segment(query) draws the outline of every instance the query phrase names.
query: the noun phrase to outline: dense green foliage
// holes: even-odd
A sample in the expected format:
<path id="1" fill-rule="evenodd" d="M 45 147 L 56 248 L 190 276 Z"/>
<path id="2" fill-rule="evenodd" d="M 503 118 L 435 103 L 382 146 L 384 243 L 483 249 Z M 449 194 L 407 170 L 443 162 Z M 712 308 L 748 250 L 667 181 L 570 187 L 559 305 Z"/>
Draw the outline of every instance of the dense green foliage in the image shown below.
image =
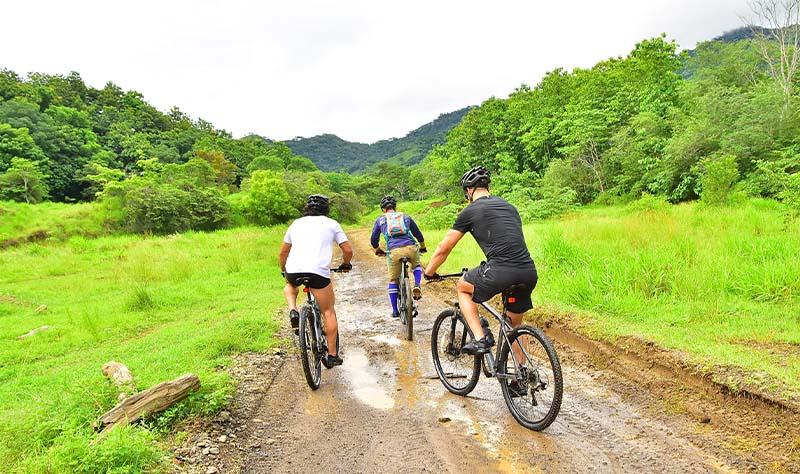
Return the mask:
<path id="1" fill-rule="evenodd" d="M 779 84 L 772 78 L 764 59 L 750 40 L 734 42 L 716 41 L 702 43 L 690 54 L 678 55 L 677 46 L 661 37 L 640 42 L 628 56 L 602 61 L 590 69 L 552 70 L 534 89 L 523 85 L 505 99 L 491 98 L 467 114 L 462 123 L 451 132 L 445 145 L 435 148 L 425 161 L 426 173 L 421 174 L 423 197 L 449 193 L 456 200 L 459 191 L 452 188 L 464 170 L 481 163 L 492 171 L 494 191 L 512 197 L 524 213 L 534 218 L 569 208 L 576 203 L 627 201 L 645 194 L 659 195 L 674 203 L 709 196 L 710 202 L 728 202 L 722 198 L 738 191 L 751 196 L 779 198 L 789 203 L 798 200 L 792 187 L 800 171 L 800 125 L 797 101 L 787 101 Z M 724 186 L 720 166 L 727 167 Z"/>
<path id="2" fill-rule="evenodd" d="M 282 178 L 285 173 L 320 173 L 310 160 L 293 154 L 284 144 L 267 142 L 257 137 L 248 137 L 236 140 L 202 120 L 193 121 L 176 107 L 165 115 L 145 102 L 141 94 L 134 91 L 125 92 L 112 83 L 99 90 L 86 86 L 76 72 L 66 76 L 34 74 L 25 79 L 8 70 L 0 70 L 0 198 L 35 204 L 49 198 L 61 202 L 89 201 L 99 198 L 107 208 L 108 228 L 135 232 L 168 233 L 190 229 L 210 230 L 228 226 L 236 215 L 247 216 L 251 222 L 268 223 L 281 222 L 300 214 L 302 199 L 281 202 L 279 214 L 256 215 L 257 208 L 235 209 L 225 197 L 236 192 L 253 171 L 268 169 L 278 172 L 275 192 L 288 197 Z M 316 185 L 315 192 L 333 192 L 329 187 Z M 252 195 L 231 202 L 253 203 Z M 307 193 L 302 187 L 294 190 L 296 195 Z"/>
<path id="3" fill-rule="evenodd" d="M 430 152 L 434 145 L 442 144 L 447 134 L 459 123 L 470 108 L 469 107 L 441 115 L 437 119 L 414 130 L 403 137 L 384 140 L 371 144 L 348 142 L 335 135 L 326 134 L 308 138 L 299 137 L 285 142 L 294 153 L 310 158 L 321 170 L 332 171 L 356 172 L 365 170 L 376 163 L 389 161 L 396 164 L 411 165 L 418 163 Z"/>
<path id="4" fill-rule="evenodd" d="M 534 87 L 522 85 L 505 99 L 491 98 L 479 106 L 447 114 L 400 139 L 384 140 L 371 145 L 349 143 L 330 135 L 278 143 L 252 136 L 236 140 L 203 120 L 193 121 L 174 107 L 167 115 L 156 110 L 134 91 L 124 92 L 110 82 L 101 91 L 86 86 L 75 72 L 65 77 L 32 73 L 26 80 L 5 69 L 0 76 L 0 198 L 24 202 L 92 200 L 100 197 L 112 222 L 105 227 L 140 232 L 168 233 L 188 229 L 213 229 L 250 222 L 265 225 L 281 223 L 300 215 L 305 196 L 315 192 L 330 194 L 336 203 L 333 217 L 355 223 L 362 208 L 372 208 L 385 193 L 402 200 L 442 198 L 454 204 L 462 200 L 457 180 L 466 169 L 481 163 L 493 172 L 492 190 L 515 203 L 526 221 L 556 215 L 583 204 L 625 202 L 649 193 L 673 202 L 701 199 L 719 205 L 734 203 L 748 196 L 776 199 L 790 204 L 790 213 L 800 213 L 800 114 L 793 90 L 777 80 L 749 34 L 733 32 L 678 55 L 676 44 L 662 37 L 641 41 L 628 56 L 604 60 L 589 69 L 553 70 Z M 177 176 L 197 172 L 197 160 L 208 162 L 214 178 Z M 322 172 L 307 155 L 322 167 L 340 172 Z M 416 162 L 433 147 L 421 164 Z"/>
<path id="5" fill-rule="evenodd" d="M 311 160 L 294 153 L 287 145 L 252 136 L 236 139 L 203 120 L 193 121 L 175 107 L 166 115 L 147 104 L 136 91 L 125 92 L 110 82 L 101 90 L 86 86 L 76 72 L 66 76 L 35 74 L 23 79 L 10 70 L 0 70 L 0 199 L 31 203 L 53 200 L 57 202 L 99 201 L 103 208 L 104 230 L 162 234 L 192 230 L 210 230 L 247 223 L 273 225 L 300 216 L 306 196 L 313 193 L 329 194 L 333 202 L 332 217 L 347 222 L 357 222 L 364 205 L 371 206 L 389 192 L 405 199 L 411 195 L 410 170 L 405 164 L 419 161 L 435 142 L 439 144 L 468 109 L 447 114 L 397 140 L 385 140 L 365 147 L 371 150 L 358 168 L 389 158 L 395 163 L 381 162 L 359 177 L 346 172 L 322 173 Z"/>

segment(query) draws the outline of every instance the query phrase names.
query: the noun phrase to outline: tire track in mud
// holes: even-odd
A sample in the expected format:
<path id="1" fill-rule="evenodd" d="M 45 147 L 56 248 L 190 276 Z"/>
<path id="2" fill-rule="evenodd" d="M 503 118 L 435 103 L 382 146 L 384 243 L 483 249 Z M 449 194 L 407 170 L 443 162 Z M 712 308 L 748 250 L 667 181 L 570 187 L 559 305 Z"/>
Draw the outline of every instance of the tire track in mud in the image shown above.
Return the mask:
<path id="1" fill-rule="evenodd" d="M 305 383 L 299 358 L 294 348 L 258 401 L 239 413 L 238 452 L 230 454 L 224 472 L 259 473 L 320 469 L 326 472 L 366 473 L 447 472 L 457 473 L 626 472 L 685 473 L 770 471 L 773 467 L 754 457 L 752 451 L 731 449 L 717 435 L 711 443 L 702 441 L 707 431 L 684 416 L 669 414 L 668 403 L 653 396 L 639 384 L 595 367 L 587 353 L 556 343 L 564 372 L 565 388 L 561 412 L 553 425 L 540 434 L 519 426 L 508 412 L 496 380 L 483 378 L 468 398 L 449 394 L 435 377 L 430 355 L 430 329 L 436 316 L 452 298 L 452 285 L 424 285 L 419 317 L 415 321 L 415 342 L 402 341 L 400 323 L 390 318 L 386 286 L 385 260 L 374 257 L 369 249 L 367 230 L 347 232 L 356 249 L 353 272 L 334 276 L 344 366 L 323 372 L 322 388 L 312 392 Z"/>

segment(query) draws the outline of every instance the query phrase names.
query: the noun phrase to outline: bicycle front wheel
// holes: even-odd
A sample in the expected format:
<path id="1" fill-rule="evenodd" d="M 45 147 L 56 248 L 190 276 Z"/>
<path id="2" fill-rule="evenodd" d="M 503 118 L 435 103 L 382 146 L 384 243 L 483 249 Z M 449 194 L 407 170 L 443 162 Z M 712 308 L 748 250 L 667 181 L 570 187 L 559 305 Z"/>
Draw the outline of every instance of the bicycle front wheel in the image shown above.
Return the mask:
<path id="1" fill-rule="evenodd" d="M 403 298 L 405 303 L 403 309 L 405 322 L 405 336 L 406 340 L 411 341 L 413 340 L 413 321 L 414 301 L 412 295 L 412 290 L 410 280 L 407 275 L 403 278 L 402 288 Z"/>
<path id="2" fill-rule="evenodd" d="M 463 396 L 468 394 L 476 387 L 480 374 L 481 361 L 479 356 L 466 354 L 461 352 L 461 347 L 474 338 L 464 318 L 453 309 L 442 311 L 435 321 L 432 329 L 431 340 L 432 357 L 437 375 L 445 387 L 452 393 Z"/>
<path id="3" fill-rule="evenodd" d="M 539 329 L 525 325 L 517 328 L 508 335 L 509 344 L 503 344 L 498 363 L 500 374 L 498 378 L 505 401 L 514 418 L 523 426 L 534 431 L 540 431 L 548 427 L 556 418 L 560 409 L 563 391 L 563 379 L 559 360 L 554 348 L 548 337 Z"/>
<path id="4" fill-rule="evenodd" d="M 321 363 L 320 358 L 315 354 L 318 350 L 313 318 L 314 316 L 311 307 L 307 305 L 301 308 L 299 324 L 299 343 L 302 366 L 307 383 L 312 390 L 316 390 L 320 387 L 321 379 Z"/>

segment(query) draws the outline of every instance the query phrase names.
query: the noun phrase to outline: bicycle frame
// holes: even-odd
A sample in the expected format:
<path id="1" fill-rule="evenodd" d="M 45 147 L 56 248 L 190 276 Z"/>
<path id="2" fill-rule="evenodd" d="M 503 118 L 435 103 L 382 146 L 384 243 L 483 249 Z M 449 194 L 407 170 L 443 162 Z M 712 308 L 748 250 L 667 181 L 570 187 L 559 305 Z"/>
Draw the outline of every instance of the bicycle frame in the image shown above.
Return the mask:
<path id="1" fill-rule="evenodd" d="M 497 364 L 503 344 L 511 344 L 508 339 L 508 335 L 513 329 L 507 321 L 508 317 L 506 311 L 505 304 L 502 314 L 497 312 L 493 307 L 484 302 L 480 303 L 481 308 L 482 307 L 500 322 L 500 329 L 498 333 L 498 340 L 494 355 L 490 352 L 484 354 L 484 360 L 487 364 L 489 371 L 488 376 L 500 379 L 508 379 L 513 377 L 506 374 L 498 374 L 499 368 Z M 530 361 L 530 356 L 521 344 L 518 344 L 526 358 Z M 516 369 L 520 368 L 516 357 L 512 356 Z M 459 307 L 457 312 L 463 316 Z"/>
<path id="2" fill-rule="evenodd" d="M 495 308 L 484 302 L 478 304 L 492 315 L 500 324 L 500 328 L 498 334 L 498 339 L 495 350 L 495 355 L 490 352 L 483 354 L 485 365 L 488 370 L 487 376 L 499 379 L 514 379 L 513 375 L 499 373 L 499 368 L 497 364 L 504 343 L 511 345 L 508 336 L 514 329 L 508 322 L 507 308 L 506 303 L 506 297 L 503 295 L 503 308 L 502 313 L 498 312 Z M 465 268 L 462 273 L 441 275 L 442 279 L 457 277 L 461 277 L 468 270 Z M 517 343 L 521 350 L 526 360 L 532 361 L 531 356 L 527 352 L 522 344 Z M 512 348 L 512 359 L 518 374 L 521 364 L 513 354 L 513 346 Z M 464 317 L 457 302 L 454 306 L 457 316 Z M 462 347 L 464 342 L 462 341 Z"/>
<path id="3" fill-rule="evenodd" d="M 417 311 L 413 296 L 407 293 L 406 281 L 409 279 L 409 267 L 410 257 L 401 257 L 398 261 L 400 266 L 400 270 L 397 282 L 398 295 L 398 309 L 400 322 L 404 326 L 405 336 L 408 341 L 413 340 L 413 318 L 417 315 Z M 391 266 L 391 251 L 380 251 L 375 254 L 379 256 L 386 256 Z"/>
<path id="4" fill-rule="evenodd" d="M 311 312 L 313 319 L 312 329 L 314 338 L 312 342 L 313 346 L 312 347 L 316 356 L 318 356 L 324 348 L 320 347 L 324 332 L 322 326 L 322 317 L 320 308 L 316 300 L 311 292 L 309 287 L 304 285 L 302 290 L 307 296 L 307 303 L 311 308 Z"/>

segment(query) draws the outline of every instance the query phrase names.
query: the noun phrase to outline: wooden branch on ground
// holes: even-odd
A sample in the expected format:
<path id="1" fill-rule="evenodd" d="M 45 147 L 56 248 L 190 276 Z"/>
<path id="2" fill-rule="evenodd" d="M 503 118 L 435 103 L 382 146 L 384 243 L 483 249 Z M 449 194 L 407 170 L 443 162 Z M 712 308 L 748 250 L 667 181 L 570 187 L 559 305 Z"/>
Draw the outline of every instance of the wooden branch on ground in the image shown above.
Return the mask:
<path id="1" fill-rule="evenodd" d="M 27 333 L 17 337 L 16 339 L 21 340 L 28 338 L 40 332 L 52 329 L 54 327 L 45 325 L 38 328 L 32 330 Z"/>
<path id="2" fill-rule="evenodd" d="M 198 390 L 201 384 L 196 374 L 186 374 L 174 380 L 161 383 L 147 390 L 138 393 L 122 401 L 115 407 L 101 416 L 94 426 L 98 430 L 107 431 L 118 425 L 123 425 L 164 410 L 187 397 L 193 391 Z"/>

